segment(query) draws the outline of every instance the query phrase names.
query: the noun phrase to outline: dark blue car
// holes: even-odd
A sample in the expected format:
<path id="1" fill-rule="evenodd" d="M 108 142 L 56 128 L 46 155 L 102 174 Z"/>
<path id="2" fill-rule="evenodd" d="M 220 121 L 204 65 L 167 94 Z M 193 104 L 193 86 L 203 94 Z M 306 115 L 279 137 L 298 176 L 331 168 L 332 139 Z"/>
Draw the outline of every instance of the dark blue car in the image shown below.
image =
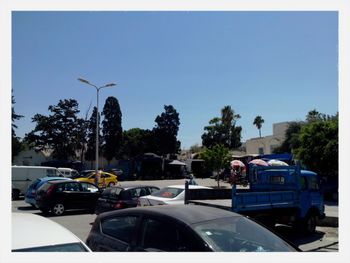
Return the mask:
<path id="1" fill-rule="evenodd" d="M 44 178 L 39 178 L 34 181 L 28 188 L 25 195 L 25 202 L 29 204 L 33 207 L 37 207 L 35 198 L 37 189 L 45 183 L 49 181 L 58 180 L 72 180 L 68 178 L 58 177 L 42 177 Z"/>

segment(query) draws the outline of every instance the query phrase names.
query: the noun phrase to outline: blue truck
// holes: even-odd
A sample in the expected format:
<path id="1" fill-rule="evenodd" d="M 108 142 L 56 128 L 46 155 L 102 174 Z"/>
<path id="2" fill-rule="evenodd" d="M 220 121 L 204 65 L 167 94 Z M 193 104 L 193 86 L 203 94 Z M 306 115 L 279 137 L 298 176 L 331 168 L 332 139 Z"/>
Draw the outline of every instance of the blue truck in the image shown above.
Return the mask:
<path id="1" fill-rule="evenodd" d="M 311 171 L 301 170 L 299 165 L 294 166 L 251 166 L 249 170 L 249 187 L 242 189 L 233 184 L 232 189 L 202 189 L 199 191 L 191 191 L 186 192 L 185 203 L 213 206 L 231 210 L 238 213 L 246 215 L 257 220 L 269 227 L 273 227 L 277 223 L 291 225 L 307 233 L 311 233 L 315 232 L 317 220 L 325 217 L 323 198 L 319 188 L 319 179 L 317 174 Z"/>

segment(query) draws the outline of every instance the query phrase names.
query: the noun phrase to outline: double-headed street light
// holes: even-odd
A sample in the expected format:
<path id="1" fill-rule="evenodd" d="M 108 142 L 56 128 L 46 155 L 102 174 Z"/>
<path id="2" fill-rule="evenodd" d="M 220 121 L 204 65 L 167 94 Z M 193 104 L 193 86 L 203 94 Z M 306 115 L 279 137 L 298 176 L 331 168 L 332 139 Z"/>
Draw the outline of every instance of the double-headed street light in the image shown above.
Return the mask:
<path id="1" fill-rule="evenodd" d="M 96 106 L 97 110 L 96 115 L 96 151 L 95 160 L 96 158 L 95 165 L 95 173 L 96 171 L 95 177 L 97 178 L 98 169 L 99 167 L 99 93 L 100 89 L 108 87 L 116 86 L 116 84 L 114 83 L 110 83 L 100 87 L 98 87 L 95 85 L 84 79 L 80 78 L 77 79 L 82 82 L 91 86 L 95 87 L 97 92 L 97 102 Z"/>

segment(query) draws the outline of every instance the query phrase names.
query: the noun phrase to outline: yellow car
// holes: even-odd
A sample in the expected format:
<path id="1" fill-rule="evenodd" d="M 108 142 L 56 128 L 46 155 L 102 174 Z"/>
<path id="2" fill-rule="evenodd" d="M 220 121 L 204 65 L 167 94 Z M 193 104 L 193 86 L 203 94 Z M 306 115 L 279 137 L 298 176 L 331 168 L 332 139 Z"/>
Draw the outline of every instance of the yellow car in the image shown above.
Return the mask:
<path id="1" fill-rule="evenodd" d="M 117 184 L 118 183 L 117 176 L 113 174 L 105 172 L 101 172 L 101 175 L 99 179 L 98 186 L 99 188 L 103 188 L 112 186 Z M 78 181 L 83 182 L 88 182 L 94 184 L 95 184 L 95 172 L 93 172 L 84 177 L 77 178 L 74 180 Z"/>

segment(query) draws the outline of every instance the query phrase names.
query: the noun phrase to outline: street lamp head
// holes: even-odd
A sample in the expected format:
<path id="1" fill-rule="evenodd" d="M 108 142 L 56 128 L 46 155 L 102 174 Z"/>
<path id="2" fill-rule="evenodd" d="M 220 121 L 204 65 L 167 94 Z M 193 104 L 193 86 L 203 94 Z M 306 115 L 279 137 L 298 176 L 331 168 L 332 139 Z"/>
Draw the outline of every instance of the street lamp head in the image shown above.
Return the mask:
<path id="1" fill-rule="evenodd" d="M 86 80 L 81 78 L 78 78 L 78 80 L 84 83 L 89 84 L 90 84 L 89 81 Z"/>
<path id="2" fill-rule="evenodd" d="M 110 84 L 106 84 L 105 87 L 109 87 L 116 86 L 116 84 L 114 83 L 108 83 Z"/>

